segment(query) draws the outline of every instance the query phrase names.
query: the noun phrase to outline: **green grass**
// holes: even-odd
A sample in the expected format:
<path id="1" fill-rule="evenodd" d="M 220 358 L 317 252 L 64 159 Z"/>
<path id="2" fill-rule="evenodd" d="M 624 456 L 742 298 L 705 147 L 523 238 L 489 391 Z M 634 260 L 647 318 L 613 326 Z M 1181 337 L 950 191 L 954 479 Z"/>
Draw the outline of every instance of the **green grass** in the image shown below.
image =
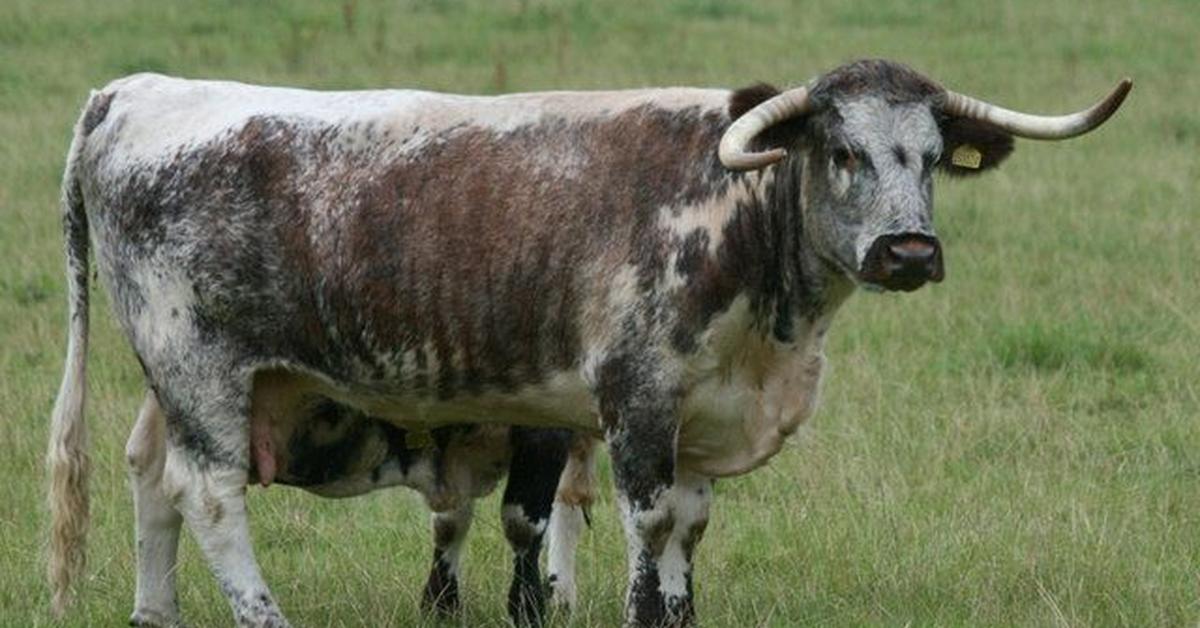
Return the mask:
<path id="1" fill-rule="evenodd" d="M 1063 144 L 1024 143 L 1000 171 L 972 181 L 939 181 L 936 215 L 948 262 L 947 282 L 907 296 L 856 295 L 835 323 L 823 405 L 809 427 L 767 469 L 719 484 L 713 519 L 698 558 L 698 605 L 706 625 L 1176 626 L 1200 620 L 1200 366 L 1200 220 L 1195 199 L 1200 172 L 1199 18 L 1192 1 L 1014 0 L 993 3 L 849 0 L 799 8 L 788 2 L 455 0 L 160 3 L 6 0 L 0 8 L 0 475 L 0 626 L 48 625 L 43 562 L 46 523 L 41 455 L 64 352 L 65 300 L 57 206 L 58 184 L 70 130 L 88 90 L 122 74 L 142 70 L 326 88 L 412 86 L 476 93 L 541 89 L 681 84 L 737 86 L 761 79 L 791 85 L 850 58 L 880 55 L 905 61 L 955 88 L 1025 109 L 1054 112 L 1085 104 L 1127 73 L 1138 83 L 1124 110 L 1096 135 Z M 425 512 L 416 495 L 399 490 L 346 501 L 328 501 L 284 489 L 250 491 L 258 556 L 284 610 L 298 625 L 413 625 L 431 544 Z M 134 580 L 131 502 L 125 486 L 122 450 L 142 389 L 136 362 L 97 297 L 90 366 L 94 520 L 87 577 L 67 625 L 120 625 L 131 610 Z M 572 625 L 609 627 L 619 621 L 625 567 L 623 539 L 604 468 L 604 494 L 580 554 L 582 606 Z M 481 507 L 466 563 L 466 625 L 502 625 L 508 561 L 493 498 Z M 229 612 L 190 538 L 184 543 L 179 581 L 185 616 L 196 626 L 227 625 Z"/>

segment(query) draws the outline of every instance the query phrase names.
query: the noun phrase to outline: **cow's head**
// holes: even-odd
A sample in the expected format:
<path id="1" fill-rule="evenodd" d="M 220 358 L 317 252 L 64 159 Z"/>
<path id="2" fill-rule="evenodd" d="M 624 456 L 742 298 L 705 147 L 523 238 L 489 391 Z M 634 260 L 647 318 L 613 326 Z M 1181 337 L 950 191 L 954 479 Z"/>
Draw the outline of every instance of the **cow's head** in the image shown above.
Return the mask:
<path id="1" fill-rule="evenodd" d="M 729 109 L 735 119 L 720 143 L 720 161 L 731 170 L 756 170 L 781 161 L 790 150 L 804 158 L 786 161 L 778 167 L 794 169 L 776 180 L 800 186 L 805 239 L 819 257 L 865 286 L 893 290 L 914 290 L 928 281 L 940 281 L 944 275 L 941 249 L 932 225 L 932 174 L 937 169 L 953 174 L 973 174 L 995 166 L 1011 153 L 1014 136 L 1038 139 L 1063 139 L 1083 134 L 1099 126 L 1118 108 L 1132 85 L 1127 78 L 1103 101 L 1082 112 L 1064 116 L 1046 117 L 1013 112 L 945 89 L 903 65 L 870 59 L 840 67 L 805 86 L 779 93 L 764 86 L 737 93 Z"/>

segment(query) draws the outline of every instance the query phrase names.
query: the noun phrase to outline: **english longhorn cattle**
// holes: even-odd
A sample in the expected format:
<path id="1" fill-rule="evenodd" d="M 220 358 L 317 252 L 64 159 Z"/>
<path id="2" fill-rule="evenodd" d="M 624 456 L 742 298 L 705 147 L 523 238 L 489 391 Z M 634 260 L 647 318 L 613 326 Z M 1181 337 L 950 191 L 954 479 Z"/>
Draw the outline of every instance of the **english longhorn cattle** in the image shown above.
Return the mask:
<path id="1" fill-rule="evenodd" d="M 243 489 L 252 478 L 280 465 L 273 435 L 292 408 L 317 400 L 351 408 L 385 426 L 414 431 L 484 421 L 601 434 L 608 444 L 628 546 L 627 624 L 641 626 L 692 624 L 692 556 L 707 523 L 713 478 L 743 473 L 765 463 L 816 406 L 826 333 L 838 308 L 856 287 L 907 291 L 943 278 L 943 258 L 931 218 L 933 173 L 970 174 L 994 167 L 1012 152 L 1013 136 L 1058 140 L 1091 131 L 1117 110 L 1131 86 L 1128 80 L 1087 111 L 1054 118 L 1018 113 L 951 91 L 898 63 L 871 59 L 844 65 L 790 90 L 650 89 L 473 97 L 413 91 L 317 92 L 136 74 L 93 93 L 75 130 L 63 184 L 70 318 L 67 363 L 51 428 L 52 574 L 58 602 L 79 568 L 86 517 L 82 406 L 86 351 L 89 235 L 115 310 L 164 416 L 167 442 L 160 489 L 194 534 L 241 626 L 286 625 L 259 571 L 249 540 Z"/>

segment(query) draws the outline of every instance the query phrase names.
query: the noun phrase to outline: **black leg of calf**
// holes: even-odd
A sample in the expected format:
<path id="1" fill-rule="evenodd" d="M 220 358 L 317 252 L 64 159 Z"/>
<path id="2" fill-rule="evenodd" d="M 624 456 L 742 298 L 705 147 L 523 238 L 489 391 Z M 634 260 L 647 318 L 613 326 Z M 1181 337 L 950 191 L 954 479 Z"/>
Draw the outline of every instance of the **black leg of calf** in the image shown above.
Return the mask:
<path id="1" fill-rule="evenodd" d="M 546 590 L 541 580 L 538 561 L 543 539 L 548 523 L 560 477 L 565 466 L 571 435 L 569 431 L 514 427 L 511 432 L 512 460 L 503 501 L 502 517 L 505 534 L 514 552 L 514 571 L 508 597 L 508 612 L 513 621 L 520 626 L 541 625 L 545 611 Z"/>

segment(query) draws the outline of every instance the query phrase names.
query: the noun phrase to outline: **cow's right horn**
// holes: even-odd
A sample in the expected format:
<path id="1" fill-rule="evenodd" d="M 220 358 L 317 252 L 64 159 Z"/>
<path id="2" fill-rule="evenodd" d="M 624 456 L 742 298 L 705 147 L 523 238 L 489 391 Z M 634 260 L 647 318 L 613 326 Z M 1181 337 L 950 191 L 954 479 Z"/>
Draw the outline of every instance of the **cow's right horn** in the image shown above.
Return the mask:
<path id="1" fill-rule="evenodd" d="M 760 133 L 771 126 L 804 114 L 809 109 L 808 92 L 805 87 L 798 87 L 783 92 L 759 104 L 734 121 L 724 134 L 719 145 L 719 159 L 726 168 L 736 171 L 757 170 L 777 162 L 786 155 L 786 151 L 780 147 L 763 152 L 747 152 L 749 143 Z"/>

